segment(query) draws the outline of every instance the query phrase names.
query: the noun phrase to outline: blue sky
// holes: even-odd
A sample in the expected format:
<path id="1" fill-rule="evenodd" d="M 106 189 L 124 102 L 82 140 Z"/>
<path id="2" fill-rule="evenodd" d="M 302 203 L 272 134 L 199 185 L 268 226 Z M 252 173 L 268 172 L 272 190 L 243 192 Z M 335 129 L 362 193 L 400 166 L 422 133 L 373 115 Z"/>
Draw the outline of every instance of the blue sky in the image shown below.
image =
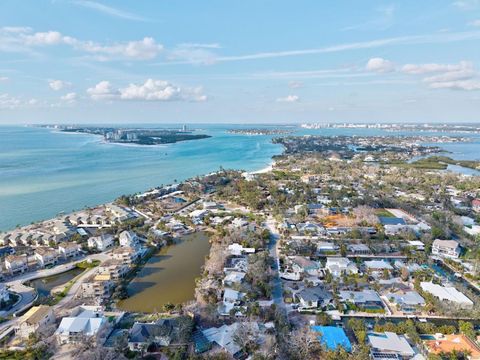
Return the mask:
<path id="1" fill-rule="evenodd" d="M 183 1 L 179 0 L 126 1 L 66 0 L 3 0 L 0 4 L 0 123 L 77 123 L 218 122 L 229 123 L 368 122 L 480 122 L 480 0 L 328 1 L 240 0 Z"/>

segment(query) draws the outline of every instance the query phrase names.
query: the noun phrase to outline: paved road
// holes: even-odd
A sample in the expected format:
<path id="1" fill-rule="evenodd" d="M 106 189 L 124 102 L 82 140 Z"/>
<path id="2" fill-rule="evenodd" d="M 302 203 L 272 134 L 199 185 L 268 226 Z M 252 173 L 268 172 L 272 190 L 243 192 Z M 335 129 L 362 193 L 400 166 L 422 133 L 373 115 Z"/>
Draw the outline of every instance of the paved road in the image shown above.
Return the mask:
<path id="1" fill-rule="evenodd" d="M 283 297 L 283 284 L 280 278 L 279 271 L 280 268 L 279 263 L 279 241 L 280 235 L 276 227 L 276 222 L 270 215 L 265 224 L 271 235 L 270 240 L 268 247 L 269 249 L 270 255 L 274 260 L 273 270 L 275 271 L 273 282 L 272 297 L 274 302 L 278 307 L 286 312 L 286 308 Z"/>

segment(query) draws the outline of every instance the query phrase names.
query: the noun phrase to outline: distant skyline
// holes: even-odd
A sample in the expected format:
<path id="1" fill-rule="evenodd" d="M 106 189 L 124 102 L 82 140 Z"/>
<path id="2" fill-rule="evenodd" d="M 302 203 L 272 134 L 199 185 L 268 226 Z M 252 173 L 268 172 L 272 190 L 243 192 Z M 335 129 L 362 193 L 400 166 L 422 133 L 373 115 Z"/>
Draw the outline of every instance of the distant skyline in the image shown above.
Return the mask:
<path id="1" fill-rule="evenodd" d="M 69 123 L 223 123 L 384 122 L 409 123 L 444 122 L 480 123 L 480 0 L 330 1 L 306 0 L 293 1 L 279 0 L 144 1 L 48 0 L 3 0 L 0 4 L 0 124 Z"/>

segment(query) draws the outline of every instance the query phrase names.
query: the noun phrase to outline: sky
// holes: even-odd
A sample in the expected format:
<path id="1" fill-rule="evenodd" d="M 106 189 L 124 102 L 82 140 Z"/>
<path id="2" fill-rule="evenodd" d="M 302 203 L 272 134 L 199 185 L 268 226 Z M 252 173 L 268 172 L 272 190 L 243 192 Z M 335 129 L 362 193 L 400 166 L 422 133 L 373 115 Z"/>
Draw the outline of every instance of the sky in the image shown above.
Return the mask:
<path id="1" fill-rule="evenodd" d="M 208 0 L 116 0 L 1 0 L 0 5 L 0 124 L 49 123 L 218 123 L 389 122 L 417 123 L 434 122 L 480 122 L 480 0 L 325 1 L 315 0 Z"/>

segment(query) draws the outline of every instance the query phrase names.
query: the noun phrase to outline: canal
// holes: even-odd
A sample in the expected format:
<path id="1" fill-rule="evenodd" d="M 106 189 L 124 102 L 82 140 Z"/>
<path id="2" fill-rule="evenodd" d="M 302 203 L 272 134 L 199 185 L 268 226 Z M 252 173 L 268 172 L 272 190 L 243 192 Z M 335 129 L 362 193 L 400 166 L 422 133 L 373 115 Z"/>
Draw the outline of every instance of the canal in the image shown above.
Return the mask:
<path id="1" fill-rule="evenodd" d="M 85 270 L 80 268 L 76 267 L 68 271 L 55 275 L 43 278 L 40 278 L 29 282 L 25 285 L 31 286 L 37 290 L 39 297 L 46 297 L 50 295 L 52 289 L 56 288 L 58 286 L 66 284 L 68 282 L 84 271 Z"/>
<path id="2" fill-rule="evenodd" d="M 145 265 L 127 287 L 129 298 L 118 302 L 117 307 L 122 310 L 134 312 L 151 312 L 162 311 L 162 306 L 168 303 L 177 304 L 194 299 L 195 278 L 199 277 L 205 258 L 209 254 L 210 247 L 208 235 L 204 231 L 184 236 L 174 245 L 166 247 L 150 258 Z"/>

